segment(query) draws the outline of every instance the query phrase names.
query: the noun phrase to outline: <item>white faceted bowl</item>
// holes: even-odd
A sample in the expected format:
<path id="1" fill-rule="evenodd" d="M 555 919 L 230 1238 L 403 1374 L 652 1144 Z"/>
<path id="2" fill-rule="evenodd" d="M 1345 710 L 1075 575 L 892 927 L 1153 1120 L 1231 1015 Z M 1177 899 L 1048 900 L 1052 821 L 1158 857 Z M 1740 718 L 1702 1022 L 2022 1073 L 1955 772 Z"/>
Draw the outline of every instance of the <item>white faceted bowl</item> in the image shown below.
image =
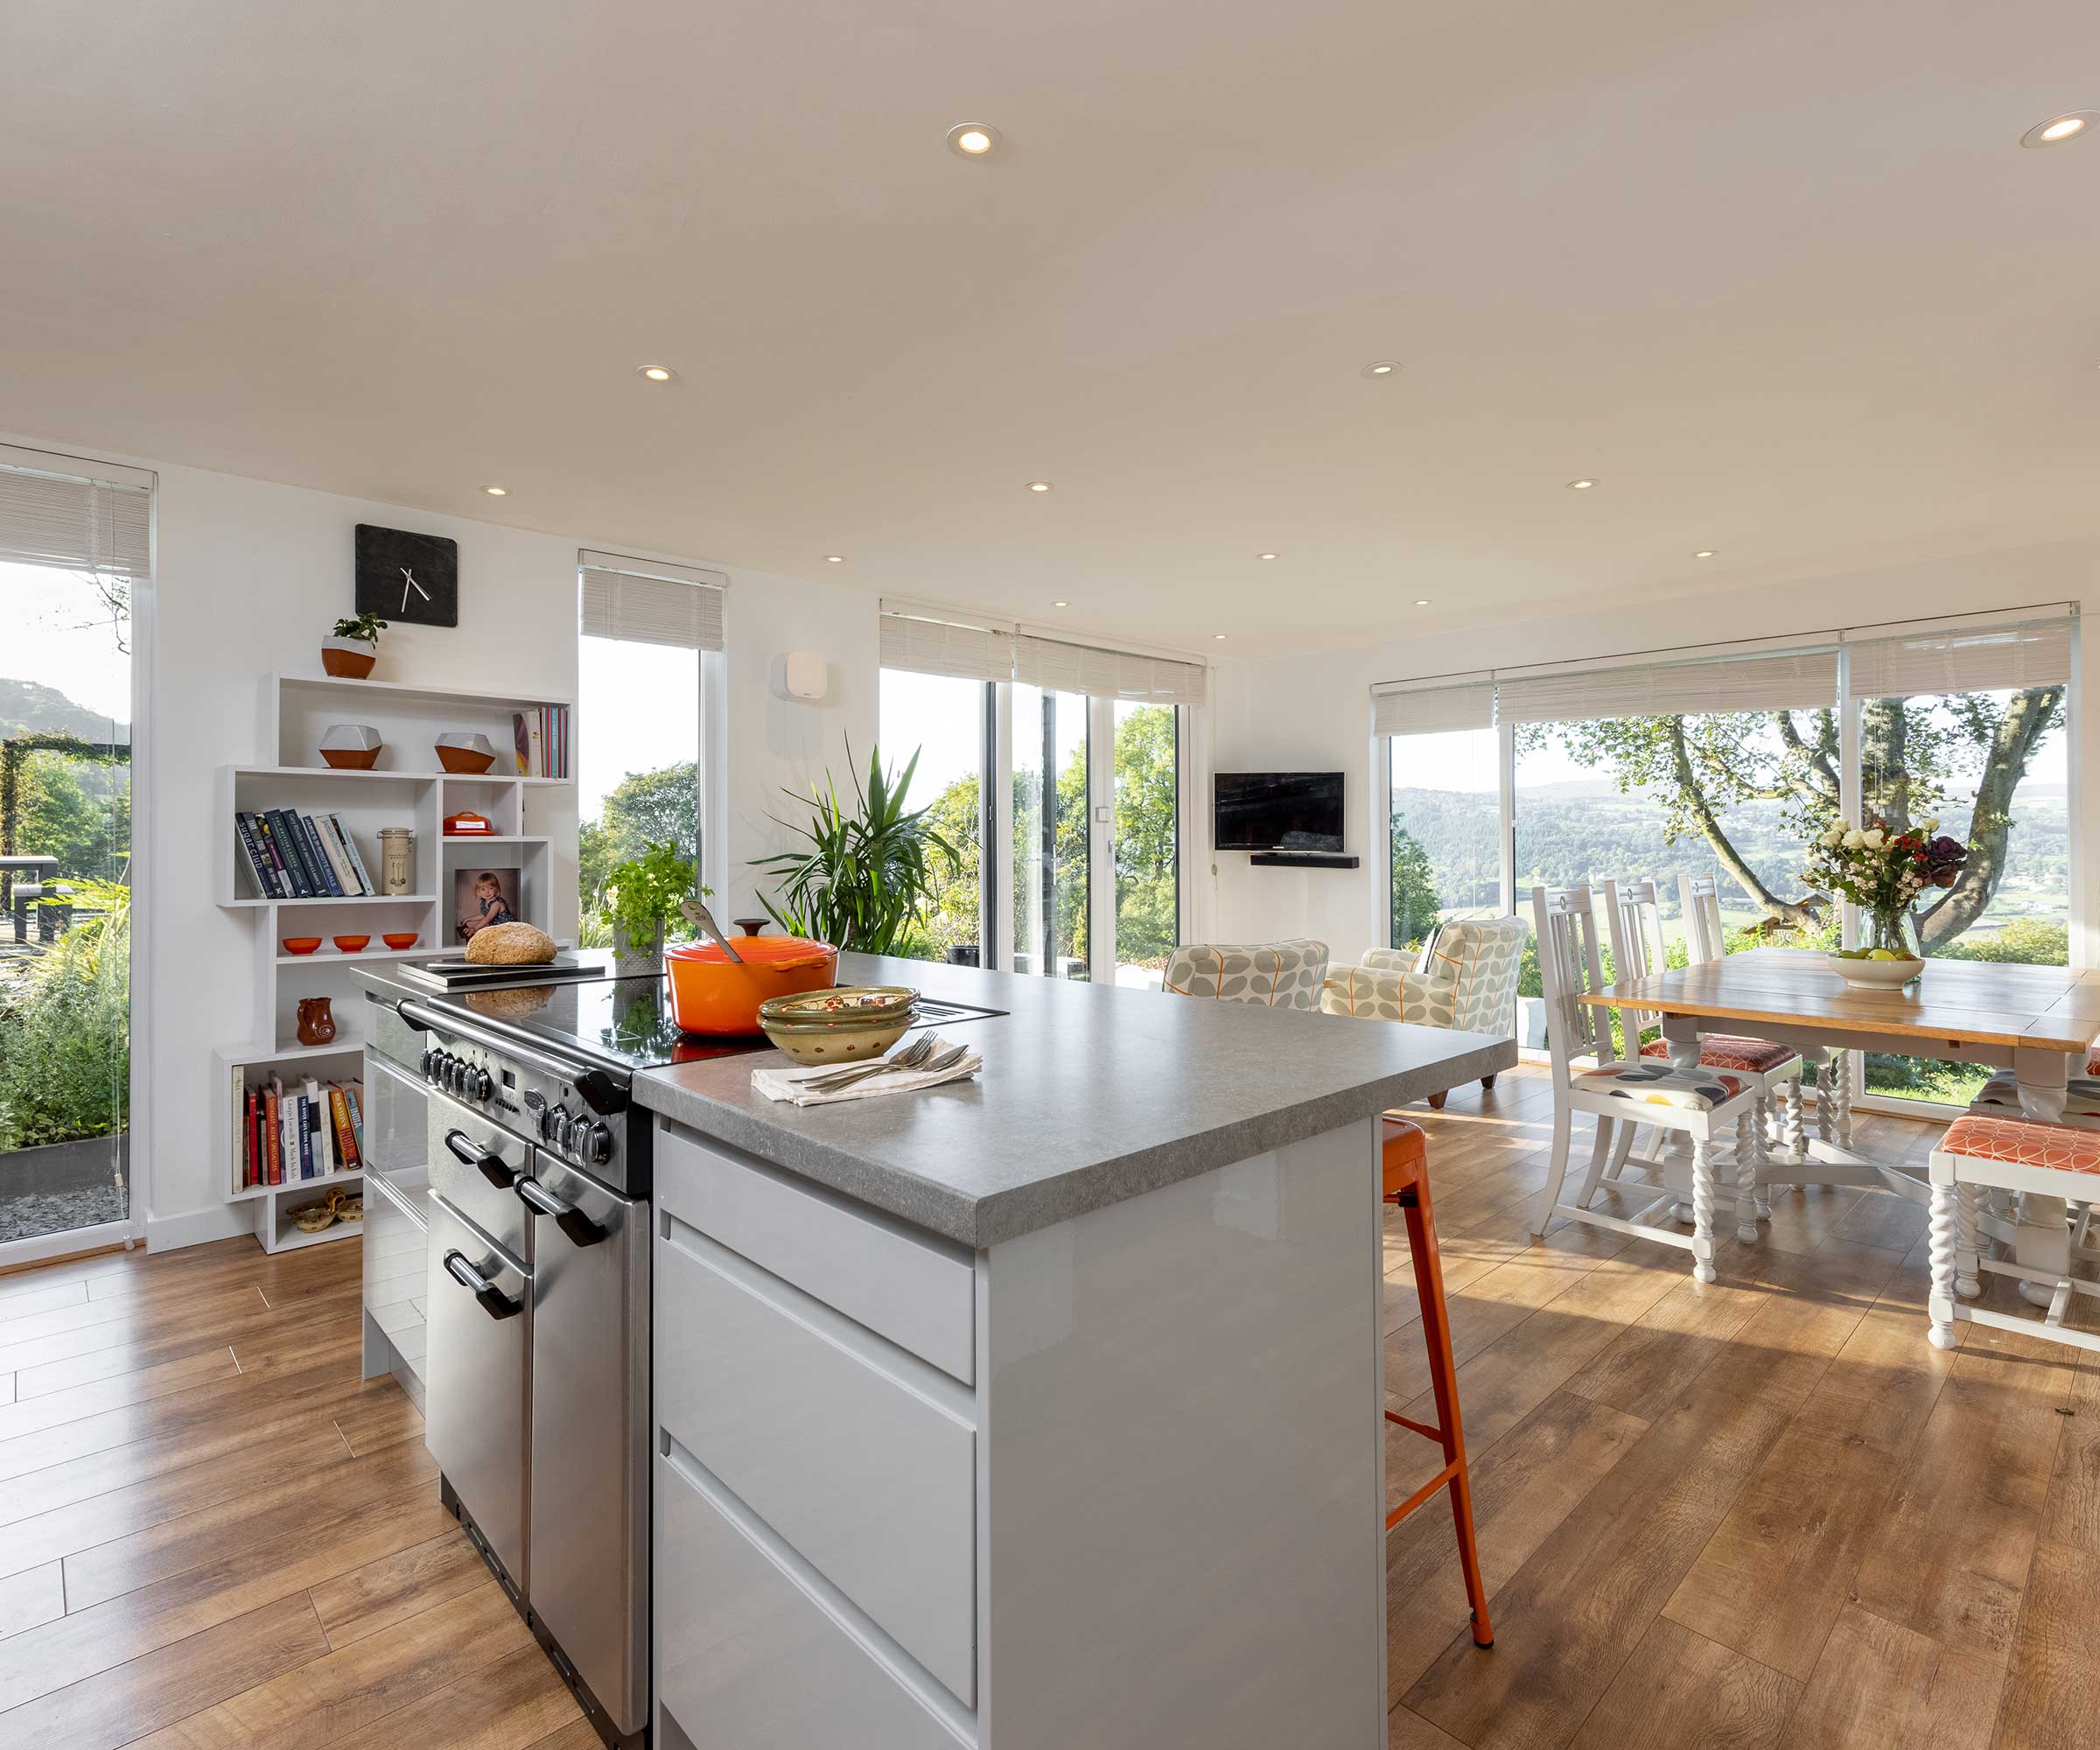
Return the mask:
<path id="1" fill-rule="evenodd" d="M 1850 984 L 1864 988 L 1894 989 L 1918 976 L 1927 963 L 1922 959 L 1880 961 L 1864 959 L 1844 959 L 1830 954 L 1825 956 L 1827 968 Z"/>

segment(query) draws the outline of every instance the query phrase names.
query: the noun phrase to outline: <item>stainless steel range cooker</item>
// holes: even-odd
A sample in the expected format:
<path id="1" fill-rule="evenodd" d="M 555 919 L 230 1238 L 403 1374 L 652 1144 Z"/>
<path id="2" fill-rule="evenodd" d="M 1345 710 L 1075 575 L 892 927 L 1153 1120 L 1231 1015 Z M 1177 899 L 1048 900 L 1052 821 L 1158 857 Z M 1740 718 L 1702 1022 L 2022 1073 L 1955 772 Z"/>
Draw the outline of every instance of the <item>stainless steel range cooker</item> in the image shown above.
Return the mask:
<path id="1" fill-rule="evenodd" d="M 626 1750 L 646 1743 L 649 1699 L 648 1620 L 651 1124 L 629 1098 L 636 1069 L 764 1047 L 765 1041 L 706 1043 L 681 1037 L 664 1013 L 662 979 L 602 980 L 434 995 L 368 990 L 381 1012 L 367 1035 L 379 1064 L 366 1081 L 411 1074 L 424 1084 L 427 1312 L 422 1366 L 426 1443 L 441 1465 L 443 1493 L 607 1744 Z"/>

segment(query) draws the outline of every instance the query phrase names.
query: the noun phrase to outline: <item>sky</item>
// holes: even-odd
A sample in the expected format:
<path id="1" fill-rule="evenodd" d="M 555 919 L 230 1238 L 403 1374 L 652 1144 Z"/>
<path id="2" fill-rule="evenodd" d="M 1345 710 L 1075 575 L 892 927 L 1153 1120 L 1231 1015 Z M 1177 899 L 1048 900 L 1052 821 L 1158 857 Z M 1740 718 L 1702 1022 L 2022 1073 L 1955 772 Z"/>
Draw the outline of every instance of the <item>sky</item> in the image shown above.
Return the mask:
<path id="1" fill-rule="evenodd" d="M 579 640 L 578 769 L 580 820 L 598 819 L 605 795 L 627 775 L 697 759 L 700 725 L 698 652 L 584 636 Z"/>
<path id="2" fill-rule="evenodd" d="M 54 568 L 0 563 L 0 674 L 52 688 L 76 704 L 122 724 L 131 720 L 130 662 L 116 647 L 104 606 L 89 582 Z"/>

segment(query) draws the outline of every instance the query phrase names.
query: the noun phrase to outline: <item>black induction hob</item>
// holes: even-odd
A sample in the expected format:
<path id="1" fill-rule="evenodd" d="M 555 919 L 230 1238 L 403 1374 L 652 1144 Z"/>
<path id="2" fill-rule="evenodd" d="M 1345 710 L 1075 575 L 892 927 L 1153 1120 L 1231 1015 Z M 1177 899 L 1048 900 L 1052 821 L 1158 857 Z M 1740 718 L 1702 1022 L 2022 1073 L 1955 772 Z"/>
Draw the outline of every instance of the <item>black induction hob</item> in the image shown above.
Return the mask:
<path id="1" fill-rule="evenodd" d="M 626 978 L 606 977 L 550 984 L 514 984 L 494 988 L 432 994 L 417 998 L 432 1008 L 457 1012 L 531 1040 L 536 1039 L 615 1063 L 630 1072 L 741 1055 L 773 1048 L 764 1035 L 727 1039 L 683 1033 L 672 1020 L 666 980 L 661 975 Z M 1004 1012 L 920 998 L 914 1026 L 922 1027 L 995 1017 Z"/>

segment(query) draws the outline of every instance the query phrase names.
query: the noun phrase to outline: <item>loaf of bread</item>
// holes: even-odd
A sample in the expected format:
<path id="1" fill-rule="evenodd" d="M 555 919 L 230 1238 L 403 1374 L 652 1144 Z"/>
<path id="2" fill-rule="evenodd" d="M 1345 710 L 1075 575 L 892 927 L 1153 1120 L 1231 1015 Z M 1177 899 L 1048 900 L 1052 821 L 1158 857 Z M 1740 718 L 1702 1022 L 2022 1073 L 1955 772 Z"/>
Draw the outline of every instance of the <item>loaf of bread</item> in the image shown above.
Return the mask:
<path id="1" fill-rule="evenodd" d="M 535 927 L 519 922 L 489 925 L 475 932 L 466 945 L 465 960 L 476 964 L 533 965 L 551 963 L 556 955 L 556 945 L 551 938 Z"/>

